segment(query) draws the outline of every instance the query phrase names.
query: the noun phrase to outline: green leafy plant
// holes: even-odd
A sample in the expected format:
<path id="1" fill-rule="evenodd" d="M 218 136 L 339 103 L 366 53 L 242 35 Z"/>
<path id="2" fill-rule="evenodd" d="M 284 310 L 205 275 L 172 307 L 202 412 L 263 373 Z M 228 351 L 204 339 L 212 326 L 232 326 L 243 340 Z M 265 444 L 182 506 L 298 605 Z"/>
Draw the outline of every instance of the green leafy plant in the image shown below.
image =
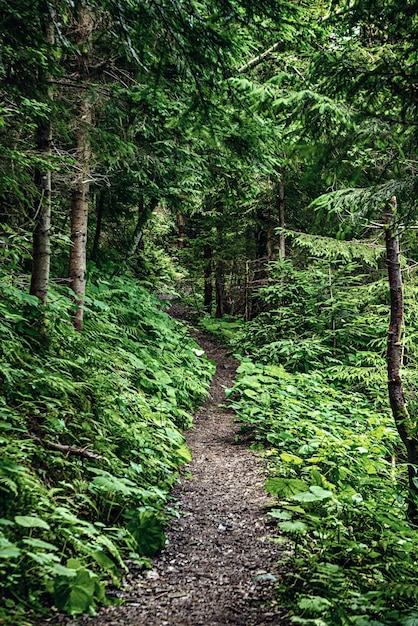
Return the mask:
<path id="1" fill-rule="evenodd" d="M 406 469 L 397 450 L 398 439 L 389 411 L 376 413 L 373 404 L 365 396 L 346 389 L 342 391 L 330 386 L 319 372 L 307 374 L 286 372 L 282 366 L 256 363 L 247 358 L 239 366 L 237 379 L 230 393 L 233 407 L 244 428 L 251 428 L 255 449 L 265 449 L 271 474 L 265 489 L 278 500 L 270 515 L 294 548 L 283 553 L 284 573 L 277 591 L 291 610 L 292 623 L 333 625 L 381 623 L 388 626 L 407 622 L 418 605 L 416 563 L 418 551 L 415 529 L 406 521 Z"/>
<path id="2" fill-rule="evenodd" d="M 280 261 L 272 265 L 270 284 L 259 290 L 258 295 L 263 311 L 251 321 L 232 331 L 230 337 L 231 348 L 241 355 L 247 355 L 261 362 L 282 364 L 287 370 L 297 372 L 313 372 L 319 368 L 330 384 L 341 389 L 347 387 L 366 394 L 379 408 L 387 405 L 387 396 L 385 387 L 385 355 L 389 298 L 384 269 L 368 264 L 365 259 L 356 260 L 334 257 L 341 250 L 356 255 L 356 245 L 349 242 L 336 242 L 342 244 L 330 249 L 331 258 L 311 258 L 307 267 L 299 267 L 291 260 Z M 417 287 L 413 278 L 406 276 L 405 285 L 406 312 L 405 353 L 408 360 L 408 369 L 405 374 L 407 385 L 411 379 L 410 403 L 416 402 L 412 382 L 418 362 L 416 345 L 417 321 L 416 293 Z M 326 245 L 321 255 L 326 257 Z M 314 245 L 312 236 L 308 241 Z"/>
<path id="3" fill-rule="evenodd" d="M 88 569 L 82 566 L 80 562 L 72 558 L 67 564 L 68 574 L 57 576 L 54 580 L 53 586 L 54 602 L 56 606 L 59 610 L 72 615 L 84 613 L 94 614 L 94 610 L 97 602 L 105 602 L 105 597 L 104 588 L 98 576 Z"/>
<path id="4" fill-rule="evenodd" d="M 107 579 L 118 584 L 128 558 L 147 568 L 148 558 L 164 547 L 165 506 L 167 495 L 182 465 L 191 459 L 181 429 L 191 423 L 191 410 L 205 398 L 213 367 L 179 323 L 172 320 L 161 310 L 159 301 L 132 279 L 115 277 L 112 283 L 102 280 L 90 285 L 86 302 L 84 334 L 76 333 L 72 327 L 68 301 L 61 289 L 51 289 L 48 306 L 42 307 L 36 299 L 26 295 L 18 278 L 2 275 L 0 279 L 1 302 L 0 323 L 5 339 L 0 348 L 0 438 L 2 450 L 0 461 L 0 575 L 4 592 L 0 604 L 0 618 L 15 625 L 26 611 L 40 611 L 52 601 L 59 609 L 73 615 L 94 611 L 98 603 L 103 602 Z"/>

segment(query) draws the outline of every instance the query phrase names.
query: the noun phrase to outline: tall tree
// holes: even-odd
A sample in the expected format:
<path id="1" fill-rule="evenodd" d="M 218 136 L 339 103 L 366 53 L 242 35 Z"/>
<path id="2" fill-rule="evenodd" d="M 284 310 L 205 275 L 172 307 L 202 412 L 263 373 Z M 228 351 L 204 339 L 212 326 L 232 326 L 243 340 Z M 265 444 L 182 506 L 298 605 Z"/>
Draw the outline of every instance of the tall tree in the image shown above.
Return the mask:
<path id="1" fill-rule="evenodd" d="M 35 226 L 33 234 L 32 267 L 30 289 L 30 294 L 38 297 L 42 303 L 46 304 L 49 281 L 51 248 L 50 240 L 51 218 L 52 186 L 51 170 L 45 165 L 43 169 L 37 167 L 35 171 L 35 183 L 39 191 L 35 211 Z M 45 114 L 38 122 L 36 129 L 36 147 L 42 159 L 47 162 L 51 155 L 52 149 L 52 129 L 50 113 Z M 55 39 L 54 26 L 51 15 L 47 15 L 43 23 L 43 30 L 46 41 L 52 49 Z M 50 75 L 46 75 L 41 67 L 38 76 L 40 84 L 45 92 L 45 101 L 51 101 L 53 96 L 51 87 L 47 85 Z"/>
<path id="2" fill-rule="evenodd" d="M 400 263 L 399 222 L 397 222 L 396 209 L 397 205 L 396 198 L 392 197 L 388 204 L 385 219 L 385 234 L 387 257 L 387 263 L 390 293 L 390 321 L 387 342 L 387 362 L 389 398 L 393 416 L 397 430 L 406 450 L 407 455 L 409 492 L 408 505 L 408 515 L 413 524 L 418 525 L 418 487 L 417 483 L 418 463 L 418 449 L 417 426 L 416 420 L 412 418 L 408 410 L 401 378 L 401 370 L 403 363 L 403 354 L 404 350 L 402 339 L 404 320 L 404 303 L 402 277 Z"/>
<path id="3" fill-rule="evenodd" d="M 92 9 L 83 2 L 80 7 L 74 25 L 74 41 L 77 53 L 75 79 L 79 84 L 80 89 L 77 95 L 77 114 L 75 136 L 76 140 L 75 149 L 76 172 L 73 184 L 71 207 L 71 243 L 69 263 L 69 287 L 73 291 L 77 308 L 74 317 L 74 327 L 81 332 L 83 325 L 83 308 L 87 274 L 86 264 L 87 258 L 87 238 L 90 182 L 91 176 L 91 149 L 90 130 L 93 112 L 93 104 L 89 86 L 91 57 L 93 40 L 94 19 Z"/>

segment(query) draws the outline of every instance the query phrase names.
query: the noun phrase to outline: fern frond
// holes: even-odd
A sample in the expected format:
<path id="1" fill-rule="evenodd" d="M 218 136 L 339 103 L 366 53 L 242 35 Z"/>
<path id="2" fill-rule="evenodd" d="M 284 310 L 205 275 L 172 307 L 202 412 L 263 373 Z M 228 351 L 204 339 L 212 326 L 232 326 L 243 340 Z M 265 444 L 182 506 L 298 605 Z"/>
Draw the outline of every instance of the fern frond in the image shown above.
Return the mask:
<path id="1" fill-rule="evenodd" d="M 16 482 L 14 481 L 9 477 L 2 475 L 0 475 L 0 489 L 4 491 L 13 493 L 15 495 L 19 494 L 18 493 L 18 486 Z"/>

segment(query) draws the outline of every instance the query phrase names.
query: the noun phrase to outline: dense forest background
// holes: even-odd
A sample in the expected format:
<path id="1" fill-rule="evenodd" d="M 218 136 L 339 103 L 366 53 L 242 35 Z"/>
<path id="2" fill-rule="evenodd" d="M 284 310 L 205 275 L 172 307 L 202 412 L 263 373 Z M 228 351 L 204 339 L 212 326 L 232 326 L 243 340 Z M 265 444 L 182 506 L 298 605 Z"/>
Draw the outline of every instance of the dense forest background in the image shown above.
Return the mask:
<path id="1" fill-rule="evenodd" d="M 181 298 L 199 313 L 201 325 L 226 340 L 243 361 L 230 399 L 255 448 L 266 452 L 272 473 L 266 487 L 279 504 L 270 512 L 292 547 L 286 554 L 287 577 L 277 590 L 296 624 L 416 625 L 418 621 L 416 462 L 418 458 L 417 425 L 417 204 L 418 4 L 413 0 L 259 0 L 159 0 L 0 0 L 0 258 L 0 385 L 0 570 L 4 591 L 0 609 L 2 623 L 28 623 L 52 604 L 71 615 L 91 611 L 105 599 L 105 580 L 119 581 L 128 559 L 146 567 L 150 556 L 163 547 L 167 495 L 181 465 L 190 459 L 181 431 L 191 423 L 191 411 L 204 397 L 214 368 L 182 328 L 164 312 L 167 299 Z M 401 242 L 398 296 L 404 295 L 405 312 L 392 344 L 404 369 L 397 383 L 401 403 L 387 397 L 387 333 L 396 290 L 388 288 L 385 244 Z"/>

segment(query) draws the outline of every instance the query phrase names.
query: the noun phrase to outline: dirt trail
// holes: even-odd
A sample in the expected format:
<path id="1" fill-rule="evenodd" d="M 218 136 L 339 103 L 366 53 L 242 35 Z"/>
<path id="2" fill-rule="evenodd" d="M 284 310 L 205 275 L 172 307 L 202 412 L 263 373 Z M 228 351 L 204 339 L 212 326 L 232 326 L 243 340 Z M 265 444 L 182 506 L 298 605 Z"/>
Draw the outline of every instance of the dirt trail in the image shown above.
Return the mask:
<path id="1" fill-rule="evenodd" d="M 202 333 L 195 337 L 211 359 L 217 362 L 217 371 L 210 392 L 210 397 L 195 418 L 195 426 L 186 439 L 194 457 L 188 468 L 193 478 L 183 478 L 173 493 L 183 514 L 167 532 L 169 543 L 164 553 L 155 559 L 153 569 L 143 576 L 130 573 L 124 593 L 125 604 L 118 607 L 107 607 L 95 618 L 81 617 L 66 623 L 72 626 L 225 626 L 287 626 L 289 621 L 274 599 L 274 580 L 280 573 L 277 564 L 280 547 L 270 539 L 275 527 L 269 526 L 264 510 L 269 501 L 262 487 L 265 478 L 263 464 L 251 450 L 236 441 L 239 428 L 233 421 L 233 412 L 218 405 L 225 401 L 224 388 L 231 386 L 235 373 L 236 362 L 226 356 L 225 349 Z"/>

